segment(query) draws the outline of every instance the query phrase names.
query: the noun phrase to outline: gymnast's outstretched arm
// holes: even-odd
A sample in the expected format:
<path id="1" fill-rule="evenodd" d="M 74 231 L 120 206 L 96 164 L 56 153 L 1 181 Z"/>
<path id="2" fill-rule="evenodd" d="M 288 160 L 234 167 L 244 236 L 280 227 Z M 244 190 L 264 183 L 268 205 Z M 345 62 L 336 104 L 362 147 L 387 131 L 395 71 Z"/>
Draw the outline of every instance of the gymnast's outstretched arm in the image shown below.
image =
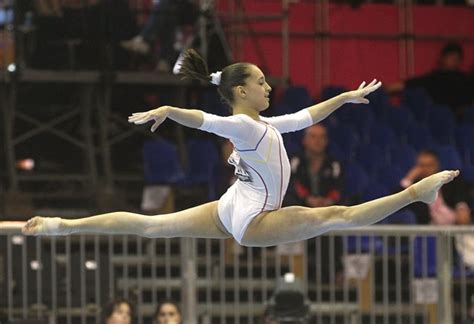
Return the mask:
<path id="1" fill-rule="evenodd" d="M 323 120 L 340 107 L 346 103 L 359 103 L 368 104 L 369 100 L 364 97 L 378 89 L 383 83 L 379 82 L 375 78 L 371 83 L 366 86 L 365 80 L 361 84 L 357 90 L 349 91 L 332 98 L 320 103 L 307 108 L 312 117 L 313 123 L 317 123 Z"/>
<path id="2" fill-rule="evenodd" d="M 374 79 L 371 83 L 366 86 L 364 81 L 357 90 L 350 91 L 346 92 L 320 103 L 304 109 L 292 114 L 288 114 L 274 117 L 259 117 L 263 120 L 271 124 L 275 127 L 282 133 L 292 132 L 301 130 L 321 121 L 346 103 L 361 103 L 366 104 L 370 101 L 364 97 L 377 89 L 381 86 L 381 83 Z"/>
<path id="3" fill-rule="evenodd" d="M 154 122 L 150 131 L 154 132 L 163 121 L 167 118 L 171 119 L 187 127 L 193 128 L 197 128 L 201 127 L 204 121 L 203 112 L 199 110 L 195 109 L 183 109 L 170 106 L 164 106 L 144 112 L 133 113 L 128 119 L 130 123 L 140 124 L 144 124 L 148 122 L 153 120 Z"/>

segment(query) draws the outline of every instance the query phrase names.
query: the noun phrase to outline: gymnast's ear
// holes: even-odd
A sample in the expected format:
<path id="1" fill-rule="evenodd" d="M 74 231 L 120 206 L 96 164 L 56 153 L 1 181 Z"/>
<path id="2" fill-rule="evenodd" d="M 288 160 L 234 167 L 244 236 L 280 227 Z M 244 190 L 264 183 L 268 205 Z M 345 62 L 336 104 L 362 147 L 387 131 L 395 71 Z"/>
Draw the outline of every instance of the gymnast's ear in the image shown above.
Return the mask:
<path id="1" fill-rule="evenodd" d="M 246 95 L 246 91 L 244 87 L 240 85 L 236 87 L 237 89 L 236 88 L 238 96 L 241 96 L 239 97 L 244 98 Z"/>

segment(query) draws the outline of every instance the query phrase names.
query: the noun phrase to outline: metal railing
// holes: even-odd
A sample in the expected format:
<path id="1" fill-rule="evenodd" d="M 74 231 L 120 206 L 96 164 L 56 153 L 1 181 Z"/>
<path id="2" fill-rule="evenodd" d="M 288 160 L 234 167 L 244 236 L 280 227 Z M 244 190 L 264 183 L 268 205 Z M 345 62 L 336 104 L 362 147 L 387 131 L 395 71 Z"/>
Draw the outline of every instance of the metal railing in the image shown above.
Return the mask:
<path id="1" fill-rule="evenodd" d="M 186 323 L 259 323 L 265 308 L 275 289 L 277 279 L 290 271 L 302 280 L 310 305 L 310 323 L 460 323 L 468 318 L 469 297 L 474 291 L 474 272 L 465 266 L 453 242 L 462 235 L 474 235 L 474 227 L 391 226 L 379 225 L 360 229 L 337 231 L 300 243 L 269 248 L 250 248 L 238 246 L 231 240 L 173 239 L 148 239 L 132 236 L 77 235 L 66 237 L 24 237 L 17 228 L 1 227 L 0 240 L 0 320 L 27 319 L 48 319 L 50 323 L 101 323 L 100 307 L 113 297 L 121 296 L 130 299 L 136 306 L 136 323 L 145 323 L 149 321 L 159 300 L 171 297 L 181 302 Z"/>

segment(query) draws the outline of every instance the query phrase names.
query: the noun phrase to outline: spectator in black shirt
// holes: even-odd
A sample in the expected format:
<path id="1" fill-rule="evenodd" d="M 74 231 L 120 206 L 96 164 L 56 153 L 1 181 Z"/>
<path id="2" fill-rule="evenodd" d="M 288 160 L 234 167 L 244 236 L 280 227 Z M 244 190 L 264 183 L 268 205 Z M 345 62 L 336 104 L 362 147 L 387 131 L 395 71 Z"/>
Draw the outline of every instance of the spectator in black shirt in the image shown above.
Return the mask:
<path id="1" fill-rule="evenodd" d="M 405 88 L 423 88 L 430 96 L 435 104 L 448 105 L 458 117 L 462 117 L 463 108 L 468 105 L 472 104 L 474 91 L 472 81 L 467 73 L 461 70 L 463 58 L 463 49 L 458 43 L 449 43 L 441 51 L 437 68 L 426 74 L 407 80 L 403 83 L 393 85 L 388 88 L 389 92 L 395 92 L 403 90 Z"/>
<path id="2" fill-rule="evenodd" d="M 343 185 L 342 170 L 341 163 L 326 153 L 328 139 L 326 127 L 321 124 L 316 124 L 311 127 L 306 129 L 303 140 L 304 153 L 296 156 L 291 159 L 292 175 L 285 201 L 285 205 L 300 205 L 310 207 L 323 207 L 333 205 L 340 202 Z"/>

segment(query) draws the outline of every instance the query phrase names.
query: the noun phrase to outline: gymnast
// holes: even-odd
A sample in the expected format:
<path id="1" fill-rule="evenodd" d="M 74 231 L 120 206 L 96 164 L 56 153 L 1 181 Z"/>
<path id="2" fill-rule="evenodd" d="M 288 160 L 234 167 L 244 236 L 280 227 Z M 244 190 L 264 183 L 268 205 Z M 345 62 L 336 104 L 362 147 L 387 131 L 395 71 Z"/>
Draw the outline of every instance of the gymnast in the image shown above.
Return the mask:
<path id="1" fill-rule="evenodd" d="M 64 219 L 57 217 L 34 217 L 24 224 L 21 231 L 26 235 L 67 235 L 77 233 L 130 234 L 153 238 L 187 237 L 224 239 L 232 237 L 241 245 L 263 247 L 309 239 L 332 230 L 364 226 L 375 223 L 413 202 L 429 203 L 434 201 L 441 186 L 451 181 L 460 174 L 458 170 L 440 172 L 426 178 L 395 194 L 354 206 L 334 206 L 315 208 L 297 206 L 281 207 L 290 177 L 290 165 L 281 134 L 301 130 L 321 121 L 346 103 L 365 104 L 370 103 L 366 96 L 380 87 L 382 83 L 375 80 L 368 84 L 364 82 L 355 90 L 346 92 L 323 102 L 291 114 L 274 117 L 262 117 L 259 113 L 269 107 L 269 94 L 271 90 L 262 72 L 256 65 L 249 63 L 236 63 L 225 67 L 222 71 L 209 74 L 207 65 L 197 52 L 191 49 L 186 52 L 180 72 L 184 78 L 200 80 L 214 84 L 224 101 L 231 107 L 232 115 L 224 117 L 206 113 L 202 111 L 165 106 L 131 115 L 127 121 L 138 125 L 153 122 L 152 133 L 167 118 L 187 127 L 196 128 L 229 139 L 235 148 L 227 161 L 235 167 L 236 181 L 219 200 L 181 211 L 162 215 L 150 216 L 120 211 L 77 219 Z"/>

